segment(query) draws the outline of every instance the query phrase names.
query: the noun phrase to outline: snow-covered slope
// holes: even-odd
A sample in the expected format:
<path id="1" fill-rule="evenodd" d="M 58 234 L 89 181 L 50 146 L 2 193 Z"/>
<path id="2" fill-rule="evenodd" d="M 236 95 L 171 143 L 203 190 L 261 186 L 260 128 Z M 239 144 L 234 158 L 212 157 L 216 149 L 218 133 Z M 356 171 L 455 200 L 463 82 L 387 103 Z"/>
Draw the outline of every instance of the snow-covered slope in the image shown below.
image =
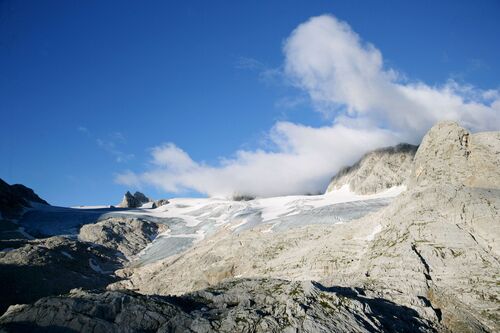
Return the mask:
<path id="1" fill-rule="evenodd" d="M 223 229 L 229 230 L 236 234 L 262 225 L 266 232 L 283 231 L 291 228 L 314 224 L 332 224 L 346 222 L 363 216 L 370 212 L 377 210 L 389 204 L 393 198 L 404 190 L 404 186 L 400 186 L 372 195 L 360 195 L 353 193 L 346 187 L 325 195 L 307 196 L 290 196 L 266 198 L 247 201 L 236 201 L 213 198 L 201 198 L 197 199 L 187 198 L 171 199 L 169 204 L 154 210 L 132 210 L 114 213 L 113 215 L 135 215 L 147 219 L 152 219 L 157 223 L 166 224 L 169 228 L 167 232 L 159 235 L 139 256 L 135 265 L 153 262 L 188 249 L 195 243 Z"/>
<path id="2" fill-rule="evenodd" d="M 172 198 L 169 203 L 156 209 L 146 208 L 127 209 L 104 206 L 69 208 L 41 205 L 37 205 L 23 215 L 18 223 L 34 236 L 77 235 L 80 229 L 84 225 L 115 218 L 123 220 L 137 218 L 154 223 L 165 225 L 168 231 L 158 236 L 139 255 L 135 263 L 140 264 L 153 262 L 188 249 L 197 242 L 217 232 L 222 228 L 228 229 L 235 233 L 250 229 L 262 224 L 268 232 L 285 230 L 311 224 L 331 224 L 348 221 L 361 217 L 390 203 L 392 199 L 404 190 L 405 186 L 397 186 L 373 195 L 360 195 L 353 192 L 346 185 L 325 195 L 305 196 L 287 196 L 258 199 L 247 201 L 236 201 L 218 198 Z"/>

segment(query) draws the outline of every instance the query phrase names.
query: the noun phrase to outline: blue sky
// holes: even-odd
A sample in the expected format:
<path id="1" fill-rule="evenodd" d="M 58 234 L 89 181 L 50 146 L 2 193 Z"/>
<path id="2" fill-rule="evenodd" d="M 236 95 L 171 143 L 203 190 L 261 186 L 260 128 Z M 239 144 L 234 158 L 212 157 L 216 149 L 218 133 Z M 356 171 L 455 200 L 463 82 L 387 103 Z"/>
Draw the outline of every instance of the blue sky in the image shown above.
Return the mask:
<path id="1" fill-rule="evenodd" d="M 54 205 L 117 203 L 126 189 L 137 186 L 152 197 L 179 195 L 217 194 L 219 183 L 198 187 L 184 180 L 172 185 L 164 177 L 186 177 L 194 167 L 202 182 L 208 177 L 225 177 L 221 174 L 206 173 L 206 167 L 224 168 L 227 160 L 239 162 L 238 167 L 252 163 L 241 159 L 237 152 L 281 152 L 285 149 L 269 138 L 280 121 L 313 128 L 331 125 L 338 113 L 322 112 L 325 103 L 363 109 L 356 100 L 336 95 L 326 101 L 312 98 L 313 88 L 303 79 L 306 75 L 284 50 L 287 40 L 299 25 L 322 14 L 334 15 L 334 22 L 345 22 L 365 42 L 373 44 L 383 55 L 383 66 L 398 72 L 398 81 L 423 82 L 430 87 L 444 84 L 451 79 L 462 87 L 472 87 L 483 92 L 499 88 L 500 30 L 500 3 L 495 1 L 158 1 L 2 1 L 0 7 L 0 177 L 10 183 L 24 183 Z M 117 176 L 128 172 L 138 178 L 139 182 L 117 183 Z M 168 154 L 167 166 L 155 163 L 154 146 L 159 154 Z M 180 160 L 188 159 L 189 168 L 179 174 L 177 165 L 171 164 Z M 256 170 L 252 182 L 266 181 Z M 398 136 L 409 142 L 420 134 L 420 128 L 413 137 Z M 399 133 L 405 128 L 386 125 Z M 219 186 L 234 191 L 232 185 L 224 184 Z M 378 129 L 386 120 L 378 117 Z M 322 175 L 313 181 L 325 180 L 324 170 Z M 299 189 L 300 183 L 286 193 Z"/>

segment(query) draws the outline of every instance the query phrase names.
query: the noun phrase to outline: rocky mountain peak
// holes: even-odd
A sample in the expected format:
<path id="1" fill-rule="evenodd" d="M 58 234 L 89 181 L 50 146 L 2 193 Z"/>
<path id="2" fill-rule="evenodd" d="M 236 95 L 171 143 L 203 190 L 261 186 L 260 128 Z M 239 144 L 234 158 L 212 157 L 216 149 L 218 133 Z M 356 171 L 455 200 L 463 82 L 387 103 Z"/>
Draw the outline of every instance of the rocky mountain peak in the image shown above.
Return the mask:
<path id="1" fill-rule="evenodd" d="M 137 191 L 133 194 L 129 191 L 127 191 L 118 207 L 123 208 L 138 208 L 148 203 L 147 208 L 156 208 L 160 207 L 169 203 L 167 199 L 154 200 L 148 197 L 141 192 Z"/>
<path id="2" fill-rule="evenodd" d="M 455 122 L 445 121 L 437 124 L 426 134 L 416 155 L 411 175 L 411 186 L 426 186 L 434 184 L 463 185 L 472 187 L 495 188 L 500 188 L 500 155 L 491 153 L 500 151 L 500 132 L 485 132 L 472 134 Z"/>
<path id="3" fill-rule="evenodd" d="M 142 193 L 137 191 L 132 195 L 130 191 L 127 191 L 118 207 L 125 208 L 137 208 L 142 206 L 142 205 L 153 201 L 153 200 L 149 198 Z"/>
<path id="4" fill-rule="evenodd" d="M 403 143 L 395 146 L 387 147 L 372 151 L 366 154 L 357 162 L 351 166 L 342 168 L 332 179 L 327 189 L 327 193 L 348 185 L 350 190 L 358 194 L 373 194 L 384 190 L 391 187 L 406 184 L 408 178 L 411 172 L 413 159 L 418 147 L 410 144 Z"/>

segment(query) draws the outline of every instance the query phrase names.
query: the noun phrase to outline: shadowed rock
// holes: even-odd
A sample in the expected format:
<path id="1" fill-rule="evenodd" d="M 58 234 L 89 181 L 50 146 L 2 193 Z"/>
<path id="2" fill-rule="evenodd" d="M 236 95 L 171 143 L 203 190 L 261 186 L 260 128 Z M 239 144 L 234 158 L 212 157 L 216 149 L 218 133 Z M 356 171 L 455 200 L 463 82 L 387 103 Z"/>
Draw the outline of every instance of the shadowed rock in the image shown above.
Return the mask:
<path id="1" fill-rule="evenodd" d="M 0 319 L 0 328 L 6 332 L 35 331 L 42 330 L 48 327 L 89 332 L 229 332 L 392 332 L 435 332 L 435 326 L 423 319 L 413 310 L 379 298 L 368 298 L 354 290 L 325 288 L 316 283 L 265 279 L 244 279 L 229 281 L 208 289 L 178 297 L 141 295 L 131 292 L 116 291 L 97 294 L 74 289 L 69 295 L 41 299 L 32 305 L 12 306 Z"/>
<path id="2" fill-rule="evenodd" d="M 78 287 L 94 289 L 103 287 L 111 282 L 116 281 L 113 272 L 120 267 L 123 260 L 112 250 L 89 243 L 81 242 L 61 237 L 52 237 L 47 239 L 37 240 L 16 240 L 0 241 L 0 310 L 1 314 L 10 304 L 30 303 L 42 297 L 56 294 L 65 293 L 74 288 Z"/>
<path id="3" fill-rule="evenodd" d="M 19 184 L 9 185 L 0 178 L 0 217 L 7 219 L 14 219 L 19 217 L 25 208 L 31 208 L 31 202 L 48 205 L 46 201 L 42 199 L 31 189 L 23 185 Z"/>
<path id="4" fill-rule="evenodd" d="M 124 196 L 120 204 L 117 205 L 117 207 L 124 208 L 138 208 L 145 204 L 149 202 L 152 202 L 153 200 L 147 197 L 142 193 L 140 192 L 136 192 L 132 195 L 129 191 L 127 191 Z"/>

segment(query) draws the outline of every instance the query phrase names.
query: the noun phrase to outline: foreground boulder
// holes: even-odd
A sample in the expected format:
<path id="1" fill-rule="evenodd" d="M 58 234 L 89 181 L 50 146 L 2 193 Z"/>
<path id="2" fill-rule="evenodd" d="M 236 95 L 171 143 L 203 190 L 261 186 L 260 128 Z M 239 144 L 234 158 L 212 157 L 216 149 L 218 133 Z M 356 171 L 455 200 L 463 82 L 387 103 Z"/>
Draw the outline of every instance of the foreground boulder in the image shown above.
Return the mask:
<path id="1" fill-rule="evenodd" d="M 169 228 L 162 224 L 158 224 L 138 218 L 114 217 L 110 217 L 93 224 L 88 224 L 81 227 L 79 234 L 79 240 L 102 245 L 119 251 L 129 258 L 135 255 L 145 248 L 158 234 L 167 231 Z"/>
<path id="2" fill-rule="evenodd" d="M 52 237 L 47 239 L 35 240 L 12 240 L 0 241 L 0 314 L 10 305 L 32 302 L 44 296 L 55 295 L 65 293 L 74 288 L 80 287 L 90 289 L 101 288 L 116 280 L 113 272 L 120 267 L 123 261 L 114 251 L 103 247 L 62 237 Z"/>
<path id="3" fill-rule="evenodd" d="M 34 332 L 46 330 L 69 330 L 83 332 L 277 332 L 434 332 L 437 328 L 429 322 L 419 317 L 416 312 L 408 308 L 399 306 L 384 299 L 365 297 L 362 290 L 343 288 L 326 288 L 319 284 L 308 282 L 294 282 L 266 279 L 244 279 L 229 281 L 211 288 L 179 297 L 144 296 L 131 292 L 116 291 L 97 294 L 74 289 L 69 295 L 41 299 L 32 305 L 20 305 L 11 307 L 0 319 L 0 329 L 6 332 Z"/>

